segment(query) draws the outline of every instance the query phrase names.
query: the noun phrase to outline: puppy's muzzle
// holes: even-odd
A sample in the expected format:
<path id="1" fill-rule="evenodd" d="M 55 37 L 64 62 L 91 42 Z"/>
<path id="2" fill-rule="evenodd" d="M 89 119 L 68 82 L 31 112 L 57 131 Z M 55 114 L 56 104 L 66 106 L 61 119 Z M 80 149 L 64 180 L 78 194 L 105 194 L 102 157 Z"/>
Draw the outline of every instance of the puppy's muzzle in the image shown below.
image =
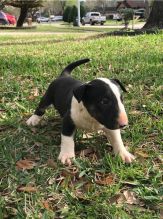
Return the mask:
<path id="1" fill-rule="evenodd" d="M 128 121 L 127 114 L 125 112 L 121 112 L 119 116 L 118 122 L 119 126 L 120 129 L 121 127 L 121 129 L 127 126 L 128 125 Z"/>

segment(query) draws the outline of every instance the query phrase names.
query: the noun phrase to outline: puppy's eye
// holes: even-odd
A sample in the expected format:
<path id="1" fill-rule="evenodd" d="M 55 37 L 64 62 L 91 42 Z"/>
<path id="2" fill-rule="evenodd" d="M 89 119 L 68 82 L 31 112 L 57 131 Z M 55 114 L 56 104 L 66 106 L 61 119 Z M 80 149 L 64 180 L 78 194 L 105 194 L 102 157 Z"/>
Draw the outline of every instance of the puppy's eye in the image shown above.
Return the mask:
<path id="1" fill-rule="evenodd" d="M 99 102 L 103 105 L 105 105 L 109 104 L 109 99 L 108 98 L 104 98 Z"/>

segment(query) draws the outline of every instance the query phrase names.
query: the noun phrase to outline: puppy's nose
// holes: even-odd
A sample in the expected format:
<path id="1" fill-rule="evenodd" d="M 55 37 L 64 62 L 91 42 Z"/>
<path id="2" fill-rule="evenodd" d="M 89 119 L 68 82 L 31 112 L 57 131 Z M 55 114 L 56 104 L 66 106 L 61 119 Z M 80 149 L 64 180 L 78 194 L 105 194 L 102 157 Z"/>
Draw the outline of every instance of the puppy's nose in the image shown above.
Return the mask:
<path id="1" fill-rule="evenodd" d="M 120 129 L 121 128 L 123 128 L 128 125 L 128 120 L 127 116 L 125 112 L 121 112 L 123 113 L 120 113 L 118 121 Z"/>

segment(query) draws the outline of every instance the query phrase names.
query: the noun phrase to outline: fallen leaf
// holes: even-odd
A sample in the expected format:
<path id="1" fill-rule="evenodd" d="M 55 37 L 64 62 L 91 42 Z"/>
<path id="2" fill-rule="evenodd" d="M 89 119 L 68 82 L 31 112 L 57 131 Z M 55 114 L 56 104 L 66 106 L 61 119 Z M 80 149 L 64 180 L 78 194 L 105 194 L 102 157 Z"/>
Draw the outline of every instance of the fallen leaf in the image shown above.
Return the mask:
<path id="1" fill-rule="evenodd" d="M 34 161 L 26 159 L 22 160 L 20 160 L 16 162 L 16 168 L 20 170 L 29 170 L 34 168 L 35 165 L 36 167 L 36 163 Z"/>
<path id="2" fill-rule="evenodd" d="M 47 166 L 52 168 L 55 169 L 56 169 L 57 165 L 52 159 L 48 159 L 47 164 Z"/>
<path id="3" fill-rule="evenodd" d="M 33 96 L 35 97 L 39 96 L 39 91 L 37 87 L 33 89 Z"/>
<path id="4" fill-rule="evenodd" d="M 109 199 L 109 203 L 112 204 L 117 203 L 117 200 L 120 198 L 121 194 L 117 194 L 115 195 L 110 198 Z"/>
<path id="5" fill-rule="evenodd" d="M 51 178 L 48 180 L 48 184 L 51 185 L 55 183 L 56 181 L 56 179 L 55 178 Z"/>
<path id="6" fill-rule="evenodd" d="M 28 98 L 28 100 L 34 100 L 36 98 L 32 95 L 31 94 Z"/>
<path id="7" fill-rule="evenodd" d="M 147 153 L 139 149 L 135 150 L 135 155 L 137 155 L 139 157 L 144 158 L 148 158 L 149 156 Z"/>
<path id="8" fill-rule="evenodd" d="M 38 88 L 35 88 L 31 91 L 31 95 L 27 98 L 30 100 L 34 100 L 35 98 L 35 97 L 39 96 L 39 92 Z"/>
<path id="9" fill-rule="evenodd" d="M 124 197 L 125 195 L 126 202 L 124 203 L 131 204 L 138 204 L 139 202 L 139 201 L 137 198 L 136 200 L 135 193 L 131 191 L 126 190 L 124 191 L 123 192 Z"/>
<path id="10" fill-rule="evenodd" d="M 93 148 L 89 148 L 87 149 L 81 150 L 79 153 L 80 158 L 81 157 L 84 157 L 90 154 L 95 152 Z"/>
<path id="11" fill-rule="evenodd" d="M 140 200 L 136 198 L 136 196 L 134 192 L 128 190 L 124 190 L 123 193 L 117 194 L 109 199 L 109 203 L 113 204 L 114 203 L 115 203 L 119 205 L 126 204 L 131 204 L 129 205 L 136 204 L 134 205 L 139 204 L 140 204 Z"/>
<path id="12" fill-rule="evenodd" d="M 43 202 L 42 200 L 43 207 L 48 210 L 51 210 L 49 204 L 48 200 L 44 200 Z"/>
<path id="13" fill-rule="evenodd" d="M 102 179 L 95 180 L 96 183 L 100 185 L 112 185 L 114 182 L 114 177 L 112 174 L 107 176 L 101 177 L 100 178 Z"/>
<path id="14" fill-rule="evenodd" d="M 93 138 L 93 134 L 91 133 L 85 133 L 87 134 L 83 134 L 82 138 L 84 139 L 88 139 Z"/>
<path id="15" fill-rule="evenodd" d="M 72 177 L 76 176 L 77 172 L 78 174 L 78 169 L 77 168 L 73 168 L 68 170 L 67 169 L 63 169 L 61 175 L 65 177 Z"/>
<path id="16" fill-rule="evenodd" d="M 37 187 L 29 186 L 21 186 L 17 188 L 17 191 L 20 192 L 30 192 L 28 193 L 37 192 L 38 191 Z"/>

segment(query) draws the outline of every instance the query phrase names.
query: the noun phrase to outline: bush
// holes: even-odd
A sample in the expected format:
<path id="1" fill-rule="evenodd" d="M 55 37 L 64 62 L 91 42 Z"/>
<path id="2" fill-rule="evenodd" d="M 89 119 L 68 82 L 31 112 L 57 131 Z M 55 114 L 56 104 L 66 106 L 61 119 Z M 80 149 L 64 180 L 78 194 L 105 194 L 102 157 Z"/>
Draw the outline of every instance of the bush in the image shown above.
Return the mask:
<path id="1" fill-rule="evenodd" d="M 69 6 L 67 6 L 64 11 L 63 16 L 63 21 L 68 22 L 69 15 L 71 11 L 71 7 Z"/>
<path id="2" fill-rule="evenodd" d="M 133 20 L 134 10 L 129 8 L 124 8 L 126 9 L 121 9 L 120 12 L 125 23 L 125 27 L 127 28 L 130 20 Z"/>
<path id="3" fill-rule="evenodd" d="M 76 20 L 77 14 L 77 8 L 74 4 L 71 8 L 71 10 L 68 17 L 68 21 L 69 23 L 74 22 L 75 18 Z"/>
<path id="4" fill-rule="evenodd" d="M 75 22 L 77 17 L 77 8 L 74 4 L 73 6 L 67 6 L 64 11 L 63 16 L 63 21 L 68 22 L 68 23 Z M 81 19 L 85 14 L 85 8 L 81 3 L 80 9 L 80 13 Z"/>

